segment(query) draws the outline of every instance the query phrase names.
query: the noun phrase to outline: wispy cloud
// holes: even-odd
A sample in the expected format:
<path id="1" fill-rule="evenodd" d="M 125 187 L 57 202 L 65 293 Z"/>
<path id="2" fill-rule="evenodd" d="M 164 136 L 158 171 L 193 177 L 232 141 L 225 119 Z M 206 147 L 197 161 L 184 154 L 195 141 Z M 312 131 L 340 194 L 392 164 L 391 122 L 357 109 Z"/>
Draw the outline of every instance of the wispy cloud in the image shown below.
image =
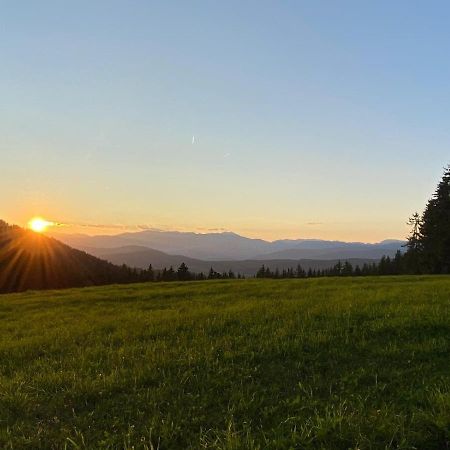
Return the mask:
<path id="1" fill-rule="evenodd" d="M 110 229 L 120 229 L 137 228 L 121 224 L 104 224 L 94 223 L 72 222 L 58 222 L 57 221 L 56 226 L 65 227 L 74 227 L 87 228 Z"/>
<path id="2" fill-rule="evenodd" d="M 162 232 L 165 231 L 185 231 L 181 229 L 176 229 L 173 227 L 158 226 L 147 224 L 131 224 L 105 223 L 79 222 L 59 222 L 53 221 L 53 226 L 58 227 L 62 227 L 78 229 L 85 229 L 87 230 L 92 229 L 108 231 L 108 230 L 129 231 L 158 231 Z"/>
<path id="3" fill-rule="evenodd" d="M 225 228 L 206 228 L 198 227 L 197 226 L 196 231 L 205 232 L 224 232 L 228 230 Z"/>

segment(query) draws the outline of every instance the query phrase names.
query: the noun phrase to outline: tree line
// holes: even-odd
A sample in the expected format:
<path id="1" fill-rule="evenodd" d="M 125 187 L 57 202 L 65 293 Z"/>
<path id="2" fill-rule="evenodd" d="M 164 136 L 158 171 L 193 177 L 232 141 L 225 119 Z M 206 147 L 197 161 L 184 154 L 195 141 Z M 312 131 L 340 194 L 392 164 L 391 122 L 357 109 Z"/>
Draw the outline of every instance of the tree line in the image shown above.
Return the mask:
<path id="1" fill-rule="evenodd" d="M 329 277 L 344 276 L 363 276 L 386 275 L 398 275 L 407 273 L 405 265 L 405 259 L 403 254 L 398 250 L 396 254 L 393 258 L 384 255 L 378 263 L 365 263 L 362 265 L 353 265 L 348 261 L 339 261 L 334 265 L 328 268 L 320 269 L 304 268 L 299 264 L 295 267 L 280 270 L 276 268 L 273 270 L 264 263 L 252 278 L 271 278 L 275 279 L 294 278 Z M 131 269 L 124 265 L 122 269 L 130 271 L 130 278 L 137 281 L 146 282 L 194 281 L 199 280 L 226 279 L 244 279 L 245 275 L 239 273 L 235 274 L 231 269 L 226 272 L 217 272 L 211 267 L 207 275 L 203 272 L 197 273 L 191 272 L 184 262 L 175 270 L 172 265 L 168 268 L 165 267 L 161 270 L 155 270 L 150 263 L 148 269 Z"/>
<path id="2" fill-rule="evenodd" d="M 255 278 L 301 278 L 324 277 L 349 276 L 363 276 L 386 275 L 398 275 L 404 273 L 403 264 L 403 254 L 398 250 L 395 257 L 383 256 L 379 263 L 365 263 L 362 265 L 353 265 L 348 261 L 343 262 L 339 261 L 334 265 L 328 268 L 318 269 L 309 268 L 306 270 L 299 263 L 294 269 L 293 267 L 280 271 L 277 267 L 274 271 L 267 266 L 263 264 L 257 272 Z"/>
<path id="3" fill-rule="evenodd" d="M 175 269 L 171 265 L 169 268 L 165 267 L 161 270 L 154 269 L 151 263 L 147 269 L 132 269 L 124 265 L 122 267 L 129 270 L 133 278 L 135 278 L 139 281 L 145 282 L 150 281 L 154 282 L 183 281 L 192 281 L 218 279 L 245 279 L 244 275 L 235 272 L 231 270 L 224 272 L 217 272 L 211 267 L 208 273 L 206 274 L 202 272 L 197 273 L 190 271 L 187 265 L 183 261 L 177 269 Z"/>

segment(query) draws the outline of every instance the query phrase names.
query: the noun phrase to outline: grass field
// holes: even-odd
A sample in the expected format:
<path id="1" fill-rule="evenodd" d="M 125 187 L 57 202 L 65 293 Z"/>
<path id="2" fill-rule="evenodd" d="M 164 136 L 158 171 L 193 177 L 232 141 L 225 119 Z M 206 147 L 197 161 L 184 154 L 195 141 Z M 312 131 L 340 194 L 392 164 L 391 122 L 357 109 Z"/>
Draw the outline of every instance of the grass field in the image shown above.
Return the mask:
<path id="1" fill-rule="evenodd" d="M 385 277 L 293 280 L 247 280 L 133 285 L 0 295 L 0 448 L 136 448 L 185 449 L 189 448 L 242 449 L 448 449 L 450 445 L 450 277 Z"/>

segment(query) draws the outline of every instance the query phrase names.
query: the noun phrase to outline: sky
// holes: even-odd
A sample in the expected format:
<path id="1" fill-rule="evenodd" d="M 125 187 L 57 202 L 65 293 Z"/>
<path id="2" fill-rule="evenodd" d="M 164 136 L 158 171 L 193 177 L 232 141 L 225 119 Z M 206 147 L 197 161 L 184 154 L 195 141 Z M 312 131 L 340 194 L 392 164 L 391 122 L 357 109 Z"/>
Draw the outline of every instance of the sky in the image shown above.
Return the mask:
<path id="1" fill-rule="evenodd" d="M 0 1 L 0 218 L 23 226 L 35 214 L 60 224 L 63 232 L 109 233 L 150 228 L 204 232 L 226 230 L 264 239 L 293 238 L 316 238 L 371 242 L 389 238 L 403 238 L 408 234 L 407 219 L 413 212 L 422 210 L 450 160 L 450 3 L 442 1 L 276 1 L 178 2 L 124 1 Z"/>

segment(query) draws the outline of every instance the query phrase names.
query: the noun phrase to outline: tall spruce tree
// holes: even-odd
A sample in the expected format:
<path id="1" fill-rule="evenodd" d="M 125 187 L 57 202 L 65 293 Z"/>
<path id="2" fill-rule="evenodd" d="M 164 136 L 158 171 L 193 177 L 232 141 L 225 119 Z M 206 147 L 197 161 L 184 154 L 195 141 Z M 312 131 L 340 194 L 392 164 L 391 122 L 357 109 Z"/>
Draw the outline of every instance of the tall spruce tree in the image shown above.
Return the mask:
<path id="1" fill-rule="evenodd" d="M 450 273 L 450 165 L 445 170 L 444 174 L 435 192 L 429 201 L 423 214 L 420 223 L 418 243 L 414 243 L 416 250 L 419 254 L 418 259 L 423 271 L 429 273 Z M 411 238 L 409 243 L 411 244 Z"/>

